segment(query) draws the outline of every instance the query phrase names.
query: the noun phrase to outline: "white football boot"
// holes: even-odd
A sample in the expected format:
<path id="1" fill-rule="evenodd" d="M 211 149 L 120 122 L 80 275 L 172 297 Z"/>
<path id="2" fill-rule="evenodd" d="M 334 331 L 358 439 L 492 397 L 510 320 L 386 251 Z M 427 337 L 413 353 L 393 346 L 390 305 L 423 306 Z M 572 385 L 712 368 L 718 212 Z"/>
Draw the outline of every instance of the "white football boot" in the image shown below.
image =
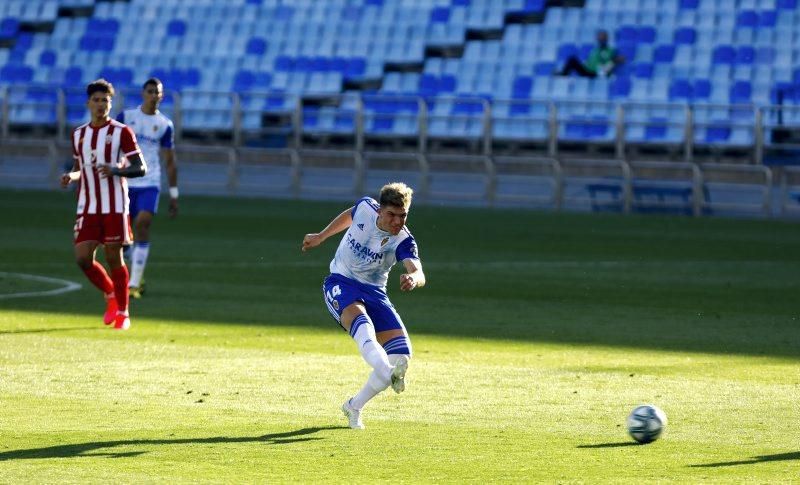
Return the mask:
<path id="1" fill-rule="evenodd" d="M 365 427 L 362 421 L 361 416 L 361 410 L 354 409 L 351 405 L 351 400 L 349 399 L 342 405 L 341 409 L 344 414 L 348 419 L 349 423 L 349 427 L 353 429 L 364 429 Z"/>
<path id="2" fill-rule="evenodd" d="M 391 379 L 391 386 L 393 390 L 397 393 L 402 393 L 405 389 L 405 376 L 408 368 L 409 360 L 407 356 L 403 356 L 395 365 L 392 372 Z"/>

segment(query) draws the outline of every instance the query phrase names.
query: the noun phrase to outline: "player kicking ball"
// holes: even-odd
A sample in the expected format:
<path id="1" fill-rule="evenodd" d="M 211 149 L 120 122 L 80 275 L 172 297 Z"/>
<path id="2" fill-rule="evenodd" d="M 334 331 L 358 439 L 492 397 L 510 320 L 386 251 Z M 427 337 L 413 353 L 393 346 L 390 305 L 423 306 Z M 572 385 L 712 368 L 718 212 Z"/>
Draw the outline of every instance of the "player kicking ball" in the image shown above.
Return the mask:
<path id="1" fill-rule="evenodd" d="M 74 248 L 75 260 L 92 284 L 102 291 L 106 299 L 105 324 L 119 330 L 127 330 L 131 324 L 128 311 L 128 272 L 122 256 L 123 245 L 131 244 L 132 236 L 128 206 L 127 178 L 142 177 L 146 172 L 146 166 L 133 131 L 125 125 L 109 117 L 115 88 L 102 78 L 87 85 L 87 106 L 92 121 L 76 128 L 72 134 L 72 142 L 74 163 L 71 171 L 60 176 L 61 186 L 65 188 L 75 181 L 79 183 L 77 195 L 77 214 L 74 229 Z M 97 247 L 103 244 L 106 261 L 111 270 L 111 276 L 95 258 Z"/>
<path id="2" fill-rule="evenodd" d="M 397 393 L 405 391 L 405 378 L 411 355 L 411 344 L 403 322 L 386 294 L 386 285 L 391 268 L 399 260 L 407 271 L 400 276 L 400 290 L 409 291 L 424 286 L 426 281 L 415 240 L 405 225 L 414 191 L 403 183 L 390 183 L 380 190 L 380 203 L 368 197 L 358 200 L 355 205 L 339 214 L 319 233 L 306 234 L 302 243 L 302 251 L 306 251 L 319 245 L 332 236 L 346 230 L 330 265 L 330 275 L 324 279 L 323 294 L 329 312 L 342 327 L 356 341 L 360 354 L 373 369 L 364 386 L 341 406 L 349 421 L 349 426 L 354 429 L 364 429 L 361 412 L 368 401 L 390 386 Z"/>

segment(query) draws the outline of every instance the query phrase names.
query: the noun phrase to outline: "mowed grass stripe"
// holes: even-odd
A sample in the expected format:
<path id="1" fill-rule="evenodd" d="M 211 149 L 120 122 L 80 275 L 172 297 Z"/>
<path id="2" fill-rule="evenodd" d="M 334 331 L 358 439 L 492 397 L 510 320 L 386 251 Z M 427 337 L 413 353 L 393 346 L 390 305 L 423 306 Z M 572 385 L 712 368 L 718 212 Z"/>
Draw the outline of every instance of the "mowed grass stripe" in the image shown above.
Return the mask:
<path id="1" fill-rule="evenodd" d="M 366 409 L 364 434 L 345 429 L 338 405 L 361 385 L 369 370 L 322 305 L 319 287 L 336 244 L 333 240 L 316 252 L 299 254 L 301 235 L 324 226 L 343 204 L 185 197 L 178 220 L 156 217 L 146 299 L 133 303 L 134 330 L 121 335 L 101 326 L 102 299 L 90 288 L 60 297 L 0 302 L 0 406 L 0 479 L 10 482 L 178 482 L 359 482 L 377 480 L 405 483 L 451 482 L 785 482 L 800 475 L 799 430 L 792 424 L 800 394 L 798 307 L 794 300 L 800 281 L 797 225 L 783 222 L 542 213 L 414 206 L 409 224 L 419 241 L 430 283 L 423 291 L 401 295 L 393 272 L 388 290 L 409 327 L 415 351 L 407 394 L 381 396 Z M 18 271 L 80 281 L 70 246 L 74 201 L 68 194 L 0 191 L 0 201 L 17 212 L 14 220 L 0 225 L 0 271 Z M 633 445 L 624 430 L 624 418 L 637 403 L 657 403 L 670 417 L 665 437 L 648 446 Z"/>

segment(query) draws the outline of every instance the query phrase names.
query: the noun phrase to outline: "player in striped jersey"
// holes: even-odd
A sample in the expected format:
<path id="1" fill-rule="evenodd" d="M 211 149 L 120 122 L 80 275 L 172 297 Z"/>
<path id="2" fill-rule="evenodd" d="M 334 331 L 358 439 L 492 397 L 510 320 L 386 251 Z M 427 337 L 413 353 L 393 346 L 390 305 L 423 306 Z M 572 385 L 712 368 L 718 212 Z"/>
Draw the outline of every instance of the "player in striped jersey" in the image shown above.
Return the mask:
<path id="1" fill-rule="evenodd" d="M 114 93 L 114 87 L 104 79 L 98 79 L 87 86 L 87 107 L 90 111 L 91 121 L 73 130 L 72 141 L 74 162 L 72 171 L 61 175 L 61 187 L 66 187 L 73 182 L 79 182 L 77 212 L 74 230 L 74 252 L 77 264 L 96 287 L 102 291 L 106 299 L 105 325 L 113 324 L 115 329 L 124 330 L 130 327 L 128 307 L 128 272 L 122 257 L 122 246 L 130 243 L 132 239 L 128 204 L 127 178 L 142 177 L 146 172 L 146 166 L 132 129 L 109 117 Z M 111 270 L 111 276 L 95 258 L 96 248 L 103 244 L 106 260 Z"/>
<path id="2" fill-rule="evenodd" d="M 143 177 L 129 180 L 130 214 L 133 220 L 135 241 L 130 255 L 131 273 L 129 284 L 131 298 L 140 298 L 144 292 L 144 281 L 143 277 L 150 249 L 150 228 L 153 218 L 157 211 L 161 182 L 161 155 L 163 154 L 166 167 L 170 199 L 168 211 L 170 218 L 174 218 L 178 211 L 177 166 L 175 160 L 173 122 L 157 109 L 164 95 L 162 82 L 156 78 L 150 78 L 144 83 L 142 93 L 142 104 L 136 108 L 120 112 L 116 120 L 124 123 L 134 131 L 148 165 L 147 174 Z"/>
<path id="3" fill-rule="evenodd" d="M 397 394 L 405 390 L 405 376 L 411 355 L 411 344 L 403 322 L 386 294 L 386 285 L 391 268 L 399 260 L 407 271 L 400 276 L 400 290 L 409 291 L 424 286 L 426 281 L 414 238 L 405 225 L 413 191 L 402 182 L 384 185 L 380 193 L 380 204 L 370 197 L 362 198 L 352 207 L 339 214 L 321 233 L 305 234 L 302 246 L 303 252 L 317 246 L 333 235 L 346 230 L 330 266 L 331 273 L 323 283 L 323 296 L 330 313 L 354 339 L 363 358 L 374 370 L 361 390 L 342 405 L 342 410 L 348 418 L 351 429 L 362 429 L 361 410 L 368 401 L 390 386 Z"/>

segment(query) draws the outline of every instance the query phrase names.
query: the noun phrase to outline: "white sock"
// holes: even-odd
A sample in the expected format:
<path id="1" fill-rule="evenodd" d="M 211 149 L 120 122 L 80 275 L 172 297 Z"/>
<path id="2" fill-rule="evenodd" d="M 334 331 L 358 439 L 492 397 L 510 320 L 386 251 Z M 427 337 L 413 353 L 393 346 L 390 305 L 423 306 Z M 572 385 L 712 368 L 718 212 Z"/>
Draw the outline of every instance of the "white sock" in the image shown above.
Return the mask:
<path id="1" fill-rule="evenodd" d="M 405 354 L 388 354 L 387 357 L 389 362 L 391 366 L 395 367 L 399 361 L 403 360 L 410 360 L 410 356 Z"/>
<path id="2" fill-rule="evenodd" d="M 392 366 L 389 362 L 385 351 L 381 345 L 377 341 L 373 324 L 367 315 L 361 314 L 354 319 L 352 323 L 350 332 L 352 337 L 356 341 L 359 351 L 364 359 L 376 372 L 376 375 L 387 387 L 391 381 Z"/>
<path id="3" fill-rule="evenodd" d="M 149 242 L 135 242 L 131 255 L 131 270 L 129 282 L 129 287 L 138 287 L 140 286 L 149 253 Z"/>
<path id="4" fill-rule="evenodd" d="M 373 371 L 370 375 L 367 381 L 360 391 L 349 401 L 352 407 L 358 410 L 362 409 L 367 402 L 388 387 L 388 383 L 383 380 Z"/>

